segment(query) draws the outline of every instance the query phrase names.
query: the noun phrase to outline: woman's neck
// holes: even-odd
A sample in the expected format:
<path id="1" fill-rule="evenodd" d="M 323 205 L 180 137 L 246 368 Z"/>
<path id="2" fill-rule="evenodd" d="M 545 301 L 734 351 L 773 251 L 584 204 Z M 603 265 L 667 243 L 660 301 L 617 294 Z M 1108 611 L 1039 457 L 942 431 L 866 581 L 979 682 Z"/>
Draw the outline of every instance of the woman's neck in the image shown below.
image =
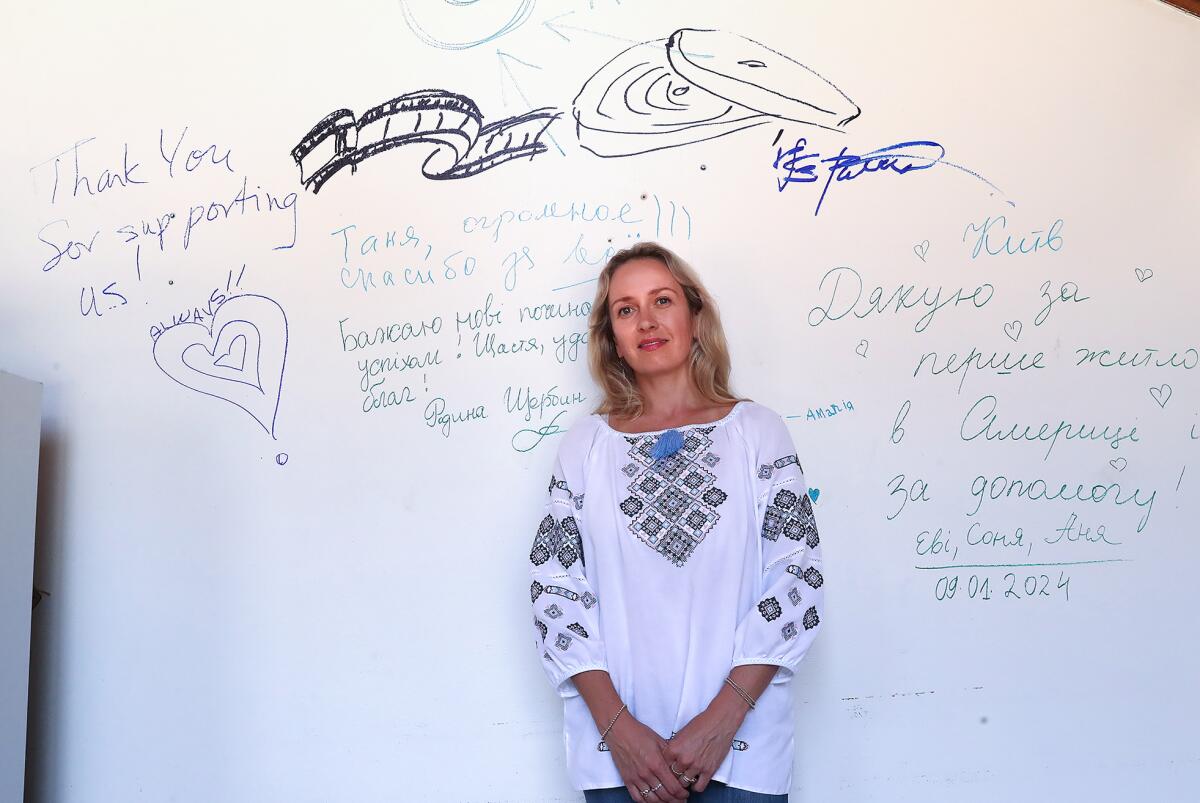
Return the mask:
<path id="1" fill-rule="evenodd" d="M 632 434 L 639 432 L 654 431 L 687 425 L 708 423 L 724 417 L 732 409 L 733 403 L 715 403 L 703 396 L 691 381 L 689 375 L 682 377 L 638 377 L 638 386 L 643 402 L 642 413 L 635 418 L 623 418 L 609 417 L 609 423 L 614 429 Z"/>

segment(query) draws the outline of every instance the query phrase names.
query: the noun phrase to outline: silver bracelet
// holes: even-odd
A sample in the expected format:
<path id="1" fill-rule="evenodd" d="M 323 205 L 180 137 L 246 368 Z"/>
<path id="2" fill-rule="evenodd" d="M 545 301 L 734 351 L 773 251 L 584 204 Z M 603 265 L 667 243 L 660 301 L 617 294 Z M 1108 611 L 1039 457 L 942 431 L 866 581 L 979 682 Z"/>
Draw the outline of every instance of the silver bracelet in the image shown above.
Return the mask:
<path id="1" fill-rule="evenodd" d="M 756 701 L 742 688 L 729 677 L 727 676 L 725 680 L 742 698 L 746 702 L 750 709 L 755 709 Z"/>
<path id="2" fill-rule="evenodd" d="M 601 735 L 601 741 L 604 741 L 622 712 L 626 711 L 626 705 L 624 702 Z"/>

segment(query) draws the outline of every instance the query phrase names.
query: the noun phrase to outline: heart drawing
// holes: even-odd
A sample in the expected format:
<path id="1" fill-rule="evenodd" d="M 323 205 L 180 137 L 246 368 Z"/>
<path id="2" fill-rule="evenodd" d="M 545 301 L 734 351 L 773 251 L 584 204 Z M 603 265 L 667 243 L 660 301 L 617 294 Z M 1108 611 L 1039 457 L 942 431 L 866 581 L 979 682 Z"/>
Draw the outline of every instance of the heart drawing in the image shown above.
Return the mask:
<path id="1" fill-rule="evenodd" d="M 913 249 L 914 253 L 920 258 L 922 262 L 926 262 L 926 256 L 930 246 L 929 240 L 924 240 L 919 244 L 914 246 Z"/>
<path id="2" fill-rule="evenodd" d="M 1016 320 L 1004 325 L 1004 332 L 1009 338 L 1015 342 L 1019 340 L 1020 335 L 1022 331 L 1023 325 L 1020 320 Z"/>
<path id="3" fill-rule="evenodd" d="M 856 348 L 856 353 L 861 357 L 865 358 L 867 355 L 869 343 L 866 339 L 860 341 Z"/>
<path id="4" fill-rule="evenodd" d="M 277 302 L 262 295 L 244 294 L 229 298 L 214 313 L 209 326 L 191 322 L 169 327 L 155 340 L 152 356 L 160 369 L 175 382 L 194 391 L 230 402 L 250 414 L 274 439 L 276 417 L 281 393 L 288 338 L 286 316 Z"/>
<path id="5" fill-rule="evenodd" d="M 1143 283 L 1154 275 L 1153 270 L 1148 268 L 1134 268 L 1135 275 L 1139 283 Z"/>
<path id="6" fill-rule="evenodd" d="M 1157 387 L 1150 387 L 1149 392 L 1153 399 L 1161 408 L 1165 408 L 1165 406 L 1172 394 L 1172 387 L 1165 383 Z"/>
<path id="7" fill-rule="evenodd" d="M 812 503 L 816 503 L 820 495 L 820 489 L 816 488 L 808 488 L 808 494 L 812 502 Z"/>

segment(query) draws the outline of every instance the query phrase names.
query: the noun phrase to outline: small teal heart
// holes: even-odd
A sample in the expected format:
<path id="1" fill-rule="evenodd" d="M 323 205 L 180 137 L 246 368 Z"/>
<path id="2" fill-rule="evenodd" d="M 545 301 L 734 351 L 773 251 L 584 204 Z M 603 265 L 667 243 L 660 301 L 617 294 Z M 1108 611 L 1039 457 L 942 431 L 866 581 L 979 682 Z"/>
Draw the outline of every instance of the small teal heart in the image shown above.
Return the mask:
<path id="1" fill-rule="evenodd" d="M 817 502 L 820 495 L 820 489 L 816 488 L 810 488 L 808 491 L 808 495 L 813 503 Z"/>

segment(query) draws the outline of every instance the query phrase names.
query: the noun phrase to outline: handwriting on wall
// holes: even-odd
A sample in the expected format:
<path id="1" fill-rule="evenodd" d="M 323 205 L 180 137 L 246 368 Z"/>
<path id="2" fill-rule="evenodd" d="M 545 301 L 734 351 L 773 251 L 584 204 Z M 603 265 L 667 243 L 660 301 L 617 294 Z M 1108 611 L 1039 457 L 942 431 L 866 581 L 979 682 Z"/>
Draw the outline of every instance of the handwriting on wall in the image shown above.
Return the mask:
<path id="1" fill-rule="evenodd" d="M 168 328 L 153 340 L 153 358 L 160 369 L 175 382 L 198 392 L 231 402 L 249 414 L 273 437 L 282 387 L 287 348 L 287 320 L 282 308 L 272 299 L 257 294 L 240 294 L 220 300 L 207 323 L 182 322 Z"/>
<path id="2" fill-rule="evenodd" d="M 544 448 L 598 401 L 585 377 L 595 274 L 619 248 L 646 239 L 662 240 L 686 253 L 716 235 L 714 222 L 727 202 L 685 189 L 687 184 L 596 190 L 561 179 L 564 158 L 629 166 L 669 157 L 664 151 L 710 152 L 709 141 L 763 128 L 763 151 L 739 168 L 765 189 L 757 202 L 766 218 L 800 199 L 808 224 L 824 210 L 861 209 L 862 198 L 881 183 L 898 181 L 917 198 L 932 175 L 951 174 L 987 191 L 954 221 L 954 237 L 903 233 L 903 270 L 851 260 L 811 266 L 803 300 L 788 309 L 808 335 L 842 339 L 834 364 L 849 371 L 876 372 L 889 352 L 906 391 L 798 393 L 783 414 L 799 432 L 852 432 L 856 443 L 900 456 L 868 469 L 876 496 L 860 515 L 892 534 L 936 601 L 1041 599 L 1069 602 L 1082 574 L 1136 559 L 1134 545 L 1154 531 L 1166 497 L 1184 487 L 1187 466 L 1172 467 L 1172 488 L 1150 479 L 1144 467 L 1162 452 L 1163 422 L 1189 401 L 1183 380 L 1200 364 L 1195 342 L 1117 333 L 1064 338 L 1062 332 L 1113 304 L 1112 290 L 1093 273 L 1068 271 L 1077 239 L 1067 216 L 1026 214 L 984 172 L 950 158 L 950 147 L 927 137 L 872 139 L 868 148 L 844 144 L 852 133 L 871 136 L 858 103 L 802 61 L 744 36 L 717 30 L 679 29 L 584 62 L 569 100 L 577 143 L 569 155 L 562 110 L 570 93 L 540 99 L 535 107 L 509 63 L 544 71 L 544 66 L 496 51 L 527 112 L 486 117 L 472 97 L 441 88 L 406 92 L 358 113 L 340 108 L 300 133 L 277 132 L 277 142 L 293 143 L 288 181 L 256 179 L 241 149 L 194 123 L 131 133 L 128 139 L 70 136 L 32 169 L 44 222 L 30 235 L 37 262 L 30 268 L 54 283 L 64 311 L 100 328 L 130 319 L 163 390 L 211 397 L 213 414 L 234 417 L 274 439 L 287 432 L 287 381 L 311 369 L 312 354 L 296 355 L 297 332 L 334 362 L 328 377 L 343 414 L 369 426 L 406 427 L 427 436 L 426 445 L 496 437 L 517 455 Z M 408 2 L 400 3 L 407 26 L 427 46 L 466 52 L 523 28 L 534 0 L 495 5 L 450 4 L 461 15 L 439 27 Z M 537 190 L 498 196 L 464 191 L 446 209 L 425 210 L 418 201 L 374 211 L 347 177 L 361 168 L 392 178 L 418 198 L 426 182 L 501 175 L 535 176 Z M 1107 414 L 1075 406 L 1066 412 L 1023 405 L 1033 381 L 1050 375 L 1090 382 L 1093 388 L 1135 385 L 1140 407 Z M 1146 265 L 1122 266 L 1123 292 L 1153 293 L 1169 274 Z M 291 281 L 321 295 L 320 311 L 285 309 L 283 290 Z M 566 33 L 597 33 L 551 18 L 537 33 L 575 43 Z M 419 174 L 383 154 L 402 150 L 422 156 Z M 881 432 L 864 425 L 886 398 L 888 424 Z M 845 503 L 835 483 L 823 482 L 825 506 Z M 286 264 L 303 278 L 287 280 L 264 266 Z M 1180 441 L 1197 441 L 1200 421 L 1190 421 Z M 944 462 L 963 467 L 947 482 Z M 818 478 L 822 456 L 806 460 Z"/>
<path id="3" fill-rule="evenodd" d="M 904 326 L 902 316 L 915 316 L 911 377 L 914 397 L 898 402 L 887 441 L 903 469 L 880 482 L 887 501 L 880 514 L 887 533 L 911 545 L 914 570 L 931 578 L 927 589 L 935 601 L 1068 600 L 1080 590 L 1078 577 L 1132 561 L 1153 528 L 1156 504 L 1162 509 L 1164 492 L 1179 492 L 1187 466 L 1182 464 L 1174 489 L 1159 487 L 1145 470 L 1136 477 L 1124 473 L 1137 460 L 1146 468 L 1174 451 L 1161 415 L 1173 393 L 1162 372 L 1188 372 L 1200 365 L 1200 351 L 1192 344 L 1120 348 L 1083 341 L 1069 348 L 1060 342 L 1021 351 L 973 344 L 973 339 L 995 343 L 999 332 L 983 334 L 973 321 L 988 304 L 1003 304 L 1006 311 L 1023 310 L 1027 316 L 1001 325 L 1003 337 L 1015 344 L 1032 327 L 1032 337 L 1044 339 L 1037 329 L 1060 316 L 1085 316 L 1100 296 L 1071 281 L 1004 278 L 963 289 L 903 283 L 866 290 L 861 275 L 852 267 L 831 268 L 818 280 L 808 318 L 810 326 L 846 325 L 880 316 L 895 317 L 894 325 Z M 1070 384 L 1083 385 L 1085 372 L 1119 371 L 1130 378 L 1143 375 L 1149 404 L 1136 404 L 1120 413 L 1087 412 L 1088 405 L 1072 404 L 1068 417 L 1028 406 L 1029 379 L 1051 372 L 1079 377 Z M 1003 215 L 965 225 L 960 265 L 979 259 L 1061 259 L 1069 240 L 1062 217 L 1040 228 L 1014 232 Z M 946 314 L 962 316 L 948 347 L 921 347 Z M 932 438 L 951 456 L 932 460 L 920 441 Z M 913 446 L 914 417 L 932 407 L 936 424 L 926 414 L 917 445 Z M 924 239 L 914 251 L 923 264 L 938 245 Z M 948 460 L 962 468 L 948 473 L 936 467 Z"/>

